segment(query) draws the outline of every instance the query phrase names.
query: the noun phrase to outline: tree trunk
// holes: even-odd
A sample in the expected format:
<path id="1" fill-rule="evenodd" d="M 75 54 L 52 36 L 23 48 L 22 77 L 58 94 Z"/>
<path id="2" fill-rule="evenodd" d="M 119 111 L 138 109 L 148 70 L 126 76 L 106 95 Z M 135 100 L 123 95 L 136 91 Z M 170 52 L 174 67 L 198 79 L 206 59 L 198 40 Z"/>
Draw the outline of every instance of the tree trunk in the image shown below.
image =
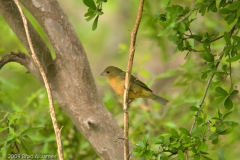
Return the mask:
<path id="1" fill-rule="evenodd" d="M 119 141 L 115 142 L 116 139 L 123 137 L 123 131 L 116 123 L 112 116 L 107 110 L 99 97 L 89 64 L 85 51 L 67 17 L 64 13 L 56 0 L 37 0 L 33 1 L 29 0 L 19 0 L 35 18 L 44 30 L 50 41 L 54 49 L 56 56 L 55 60 L 52 59 L 50 52 L 46 45 L 35 30 L 30 23 L 28 23 L 29 27 L 30 35 L 32 39 L 34 48 L 47 75 L 48 80 L 51 86 L 54 99 L 58 102 L 61 107 L 71 119 L 81 133 L 89 142 L 98 155 L 103 159 L 108 160 L 123 160 L 123 141 Z M 17 8 L 12 0 L 0 0 L 0 12 L 20 40 L 31 55 L 29 48 L 21 17 Z M 20 63 L 26 67 L 38 80 L 42 82 L 42 80 L 31 57 L 23 54 L 13 54 L 11 61 L 15 61 Z"/>

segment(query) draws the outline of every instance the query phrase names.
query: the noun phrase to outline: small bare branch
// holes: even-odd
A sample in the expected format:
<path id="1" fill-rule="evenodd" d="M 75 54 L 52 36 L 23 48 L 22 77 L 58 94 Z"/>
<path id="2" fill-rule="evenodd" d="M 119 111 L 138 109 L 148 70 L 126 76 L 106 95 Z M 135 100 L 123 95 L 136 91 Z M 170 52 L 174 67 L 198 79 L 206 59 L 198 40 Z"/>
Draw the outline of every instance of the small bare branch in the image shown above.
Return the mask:
<path id="1" fill-rule="evenodd" d="M 62 150 L 61 137 L 60 130 L 59 130 L 56 118 L 53 104 L 53 100 L 51 91 L 50 84 L 49 84 L 45 73 L 44 70 L 41 65 L 34 50 L 32 42 L 30 36 L 29 32 L 26 18 L 19 4 L 18 0 L 14 0 L 14 1 L 18 8 L 21 15 L 24 26 L 26 33 L 27 38 L 32 55 L 32 57 L 39 70 L 44 82 L 46 90 L 47 90 L 48 99 L 49 101 L 50 113 L 52 120 L 53 125 L 56 136 L 57 143 L 58 149 L 58 155 L 60 160 L 63 160 L 64 158 Z"/>
<path id="2" fill-rule="evenodd" d="M 27 66 L 27 64 L 31 61 L 29 57 L 23 53 L 19 51 L 18 53 L 12 52 L 5 54 L 0 60 L 0 69 L 6 64 L 12 62 L 16 62 L 21 64 L 22 65 Z"/>
<path id="3" fill-rule="evenodd" d="M 132 68 L 134 56 L 136 43 L 136 39 L 138 30 L 143 12 L 144 0 L 140 0 L 139 9 L 138 7 L 138 12 L 134 28 L 131 33 L 130 48 L 128 62 L 126 73 L 125 83 L 124 98 L 123 111 L 124 109 L 124 160 L 129 160 L 130 156 L 129 151 L 129 140 L 128 136 L 129 126 L 129 111 L 128 94 L 130 86 L 130 80 Z"/>

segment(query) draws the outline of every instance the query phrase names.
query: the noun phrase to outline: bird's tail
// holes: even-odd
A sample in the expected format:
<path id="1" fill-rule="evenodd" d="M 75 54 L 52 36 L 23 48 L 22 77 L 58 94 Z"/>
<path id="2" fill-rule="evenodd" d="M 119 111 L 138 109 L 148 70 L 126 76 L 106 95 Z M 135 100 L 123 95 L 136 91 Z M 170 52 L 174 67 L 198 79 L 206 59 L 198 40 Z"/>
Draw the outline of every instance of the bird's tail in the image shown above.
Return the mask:
<path id="1" fill-rule="evenodd" d="M 164 106 L 169 102 L 168 100 L 162 97 L 158 96 L 154 94 L 152 94 L 151 98 L 157 102 Z"/>

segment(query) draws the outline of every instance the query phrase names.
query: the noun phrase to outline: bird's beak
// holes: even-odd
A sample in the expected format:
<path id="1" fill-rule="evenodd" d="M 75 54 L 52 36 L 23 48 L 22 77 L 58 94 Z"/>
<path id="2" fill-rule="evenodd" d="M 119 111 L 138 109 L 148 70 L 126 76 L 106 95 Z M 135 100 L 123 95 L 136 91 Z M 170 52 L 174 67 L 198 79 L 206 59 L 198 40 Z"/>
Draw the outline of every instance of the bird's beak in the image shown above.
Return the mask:
<path id="1" fill-rule="evenodd" d="M 99 75 L 101 76 L 105 76 L 105 72 L 104 71 Z"/>

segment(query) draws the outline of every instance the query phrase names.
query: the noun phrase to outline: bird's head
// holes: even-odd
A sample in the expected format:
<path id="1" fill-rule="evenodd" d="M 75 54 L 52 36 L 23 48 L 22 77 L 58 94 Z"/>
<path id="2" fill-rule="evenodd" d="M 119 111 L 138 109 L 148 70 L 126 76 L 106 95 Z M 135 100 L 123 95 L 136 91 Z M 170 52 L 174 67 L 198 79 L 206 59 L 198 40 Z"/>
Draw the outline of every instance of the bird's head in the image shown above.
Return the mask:
<path id="1" fill-rule="evenodd" d="M 99 75 L 104 76 L 105 76 L 110 79 L 119 75 L 120 72 L 121 74 L 122 70 L 118 68 L 113 66 L 110 66 L 108 67 Z"/>

